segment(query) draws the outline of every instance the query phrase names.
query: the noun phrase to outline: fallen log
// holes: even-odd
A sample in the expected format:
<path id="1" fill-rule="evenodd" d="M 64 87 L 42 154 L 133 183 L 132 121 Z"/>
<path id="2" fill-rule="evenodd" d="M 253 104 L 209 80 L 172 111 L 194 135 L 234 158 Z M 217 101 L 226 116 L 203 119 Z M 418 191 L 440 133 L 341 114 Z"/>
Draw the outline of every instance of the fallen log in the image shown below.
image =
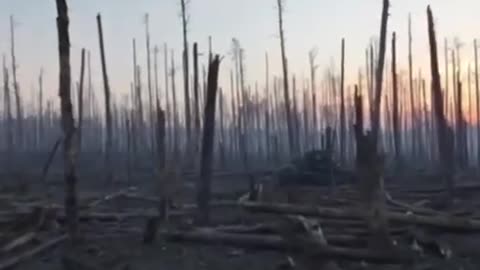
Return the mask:
<path id="1" fill-rule="evenodd" d="M 247 202 L 242 204 L 242 207 L 249 211 L 256 212 L 283 214 L 294 214 L 306 216 L 311 216 L 344 219 L 363 219 L 361 212 L 355 209 L 344 209 L 330 208 L 300 205 L 282 204 L 271 204 Z M 399 222 L 407 224 L 436 227 L 440 229 L 456 231 L 460 232 L 465 231 L 480 231 L 480 221 L 472 219 L 448 216 L 449 215 L 424 216 L 411 213 L 406 213 L 388 212 L 386 215 L 389 220 L 393 222 Z"/>
<path id="2" fill-rule="evenodd" d="M 38 254 L 56 246 L 67 239 L 69 237 L 65 234 L 50 240 L 32 249 L 10 258 L 0 262 L 0 270 L 10 269 L 11 268 L 21 263 L 30 259 Z"/>
<path id="3" fill-rule="evenodd" d="M 24 245 L 32 241 L 36 237 L 36 233 L 34 232 L 28 232 L 10 241 L 0 249 L 1 252 L 3 253 L 7 253 L 18 248 L 19 247 Z"/>
<path id="4" fill-rule="evenodd" d="M 167 241 L 176 241 L 197 242 L 216 245 L 230 245 L 243 248 L 262 249 L 284 251 L 301 253 L 305 252 L 305 242 L 308 245 L 310 254 L 321 257 L 326 257 L 334 259 L 364 261 L 374 263 L 385 263 L 389 264 L 396 263 L 405 263 L 410 261 L 414 258 L 410 254 L 406 255 L 405 253 L 395 252 L 376 251 L 365 249 L 360 249 L 348 248 L 330 245 L 321 245 L 306 238 L 303 243 L 299 243 L 289 242 L 278 236 L 241 235 L 221 232 L 209 229 L 202 229 L 186 232 L 161 232 Z"/>

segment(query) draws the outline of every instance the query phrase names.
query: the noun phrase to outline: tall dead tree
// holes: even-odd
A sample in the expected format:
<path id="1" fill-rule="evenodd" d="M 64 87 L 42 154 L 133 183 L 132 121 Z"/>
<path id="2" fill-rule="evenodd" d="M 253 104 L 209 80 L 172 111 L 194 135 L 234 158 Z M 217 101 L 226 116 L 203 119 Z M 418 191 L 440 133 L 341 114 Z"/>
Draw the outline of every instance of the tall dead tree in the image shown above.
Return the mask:
<path id="1" fill-rule="evenodd" d="M 428 27 L 430 50 L 431 73 L 432 79 L 432 89 L 434 101 L 434 107 L 437 125 L 438 143 L 438 149 L 440 154 L 441 164 L 440 166 L 449 195 L 450 201 L 453 197 L 454 190 L 453 175 L 454 171 L 453 162 L 453 131 L 449 126 L 445 117 L 444 112 L 443 102 L 439 69 L 437 51 L 437 45 L 435 29 L 432 12 L 429 5 L 427 9 L 428 23 Z"/>
<path id="2" fill-rule="evenodd" d="M 23 123 L 23 111 L 22 107 L 21 96 L 19 86 L 17 79 L 17 67 L 15 51 L 15 37 L 14 24 L 14 20 L 13 16 L 10 16 L 10 30 L 11 46 L 12 76 L 14 93 L 15 97 L 16 107 L 16 118 L 17 123 L 16 127 L 17 133 L 17 138 L 19 141 L 19 147 L 23 147 L 24 140 Z"/>
<path id="3" fill-rule="evenodd" d="M 85 55 L 85 49 L 83 48 L 81 52 L 81 58 L 80 77 L 78 95 L 78 129 L 77 133 L 78 145 L 78 150 L 81 151 L 82 147 L 82 137 L 83 115 L 83 104 L 84 98 L 83 91 L 84 87 Z"/>
<path id="4" fill-rule="evenodd" d="M 186 147 L 187 155 L 189 155 L 188 151 L 190 151 L 191 143 L 191 119 L 190 104 L 189 81 L 189 60 L 188 37 L 188 33 L 187 26 L 188 28 L 187 11 L 187 4 L 188 4 L 186 0 L 181 0 L 181 8 L 183 32 L 183 69 L 184 87 L 185 113 L 186 141 Z"/>
<path id="5" fill-rule="evenodd" d="M 149 126 L 151 131 L 149 135 L 151 148 L 153 152 L 154 146 L 154 131 L 153 133 L 154 127 L 153 129 L 154 125 L 153 102 L 152 86 L 151 79 L 151 51 L 150 44 L 149 21 L 149 17 L 148 12 L 145 16 L 146 45 L 147 67 L 147 83 L 149 99 L 149 118 L 148 116 Z"/>
<path id="6" fill-rule="evenodd" d="M 346 128 L 345 119 L 346 121 L 345 112 L 345 91 L 344 87 L 345 83 L 345 40 L 343 37 L 341 44 L 341 67 L 340 90 L 340 144 L 340 161 L 344 164 L 345 164 L 345 160 L 346 152 L 345 154 L 346 146 Z"/>
<path id="7" fill-rule="evenodd" d="M 380 114 L 382 91 L 385 58 L 388 17 L 389 1 L 384 0 L 381 19 L 380 42 L 378 61 L 376 68 L 375 86 L 372 121 L 372 130 L 364 134 L 363 127 L 363 109 L 361 105 L 361 97 L 356 89 L 356 108 L 357 120 L 355 128 L 355 132 L 357 145 L 357 166 L 361 195 L 363 199 L 365 215 L 371 232 L 371 245 L 376 248 L 390 248 L 392 244 L 388 231 L 388 222 L 385 215 L 386 211 L 383 177 L 382 173 L 384 161 L 378 150 L 378 141 L 380 125 Z"/>
<path id="8" fill-rule="evenodd" d="M 312 148 L 316 148 L 316 133 L 318 129 L 317 124 L 318 123 L 317 118 L 317 113 L 316 109 L 317 105 L 316 98 L 316 71 L 318 67 L 315 62 L 318 51 L 315 47 L 314 49 L 313 49 L 309 52 L 310 72 L 310 76 L 311 84 L 310 82 L 311 89 L 311 93 L 312 101 L 311 99 L 312 119 L 312 131 L 313 131 L 311 135 L 312 137 Z"/>
<path id="9" fill-rule="evenodd" d="M 172 107 L 173 113 L 172 111 L 173 117 L 173 139 L 172 137 L 173 143 L 173 160 L 178 160 L 179 156 L 179 143 L 178 145 L 179 137 L 179 125 L 178 114 L 177 105 L 176 90 L 176 86 L 175 81 L 176 83 L 175 74 L 176 76 L 175 69 L 174 52 L 172 49 L 171 54 L 171 81 L 172 87 L 171 85 L 172 99 Z"/>
<path id="10" fill-rule="evenodd" d="M 193 79 L 193 84 L 194 104 L 193 102 L 194 108 L 194 118 L 195 134 L 195 138 L 196 138 L 194 142 L 192 142 L 194 145 L 194 152 L 196 156 L 198 152 L 198 142 L 199 142 L 198 138 L 200 138 L 200 119 L 199 96 L 199 82 L 198 49 L 198 44 L 195 42 L 193 46 L 193 72 L 194 70 Z"/>
<path id="11" fill-rule="evenodd" d="M 166 119 L 165 123 L 167 131 L 166 134 L 166 139 L 165 139 L 167 144 L 166 148 L 168 152 L 168 150 L 171 143 L 172 138 L 171 117 L 171 113 L 169 93 L 169 80 L 168 51 L 167 45 L 165 42 L 164 47 L 164 69 L 165 91 L 165 99 Z"/>
<path id="12" fill-rule="evenodd" d="M 59 53 L 59 91 L 61 110 L 61 123 L 64 136 L 63 141 L 65 192 L 65 214 L 67 218 L 67 227 L 72 243 L 76 239 L 77 231 L 77 207 L 76 184 L 77 179 L 75 165 L 75 147 L 74 136 L 75 130 L 73 114 L 73 109 L 71 99 L 71 81 L 70 50 L 69 25 L 68 10 L 66 0 L 56 0 L 57 14 L 58 45 Z"/>
<path id="13" fill-rule="evenodd" d="M 399 110 L 398 107 L 399 100 L 398 95 L 397 68 L 396 70 L 396 33 L 394 32 L 392 36 L 392 72 L 393 94 L 392 104 L 393 110 L 393 131 L 394 141 L 395 157 L 397 165 L 401 164 L 402 157 L 401 153 L 402 145 L 400 130 Z"/>
<path id="14" fill-rule="evenodd" d="M 43 141 L 44 137 L 44 130 L 45 132 L 44 125 L 44 119 L 43 100 L 43 67 L 40 71 L 39 78 L 38 76 L 39 92 L 38 106 L 39 112 L 39 132 L 38 136 L 40 141 Z"/>
<path id="15" fill-rule="evenodd" d="M 209 221 L 209 205 L 211 190 L 211 180 L 213 160 L 214 160 L 213 153 L 215 130 L 215 109 L 218 86 L 218 76 L 220 63 L 220 59 L 217 54 L 209 64 L 208 78 L 207 85 L 206 102 L 204 114 L 204 119 L 200 169 L 200 176 L 197 188 L 197 203 L 198 207 L 197 220 L 198 224 L 207 224 Z"/>
<path id="16" fill-rule="evenodd" d="M 418 148 L 417 143 L 417 139 L 418 137 L 416 131 L 418 127 L 416 124 L 416 109 L 414 103 L 414 98 L 413 75 L 413 66 L 412 47 L 411 14 L 409 14 L 408 21 L 408 59 L 409 71 L 408 75 L 409 81 L 409 86 L 411 115 L 411 144 L 412 148 L 411 151 L 413 156 L 416 157 L 417 152 Z"/>
<path id="17" fill-rule="evenodd" d="M 284 29 L 283 22 L 284 24 L 283 15 L 284 5 L 283 0 L 277 0 L 278 14 L 279 29 L 281 50 L 282 66 L 283 74 L 283 85 L 286 117 L 287 122 L 287 126 L 289 149 L 290 155 L 296 155 L 295 142 L 294 137 L 293 124 L 291 110 L 289 92 L 289 84 L 288 65 L 288 61 L 286 56 L 285 47 Z"/>
<path id="18" fill-rule="evenodd" d="M 97 22 L 98 30 L 101 61 L 103 80 L 104 85 L 105 103 L 105 115 L 106 127 L 105 150 L 105 160 L 106 174 L 106 178 L 107 184 L 113 180 L 113 172 L 111 151 L 112 149 L 112 115 L 111 111 L 110 90 L 106 64 L 106 59 L 104 45 L 103 32 L 102 25 L 101 16 L 99 13 L 97 16 Z"/>
<path id="19" fill-rule="evenodd" d="M 12 165 L 12 160 L 14 156 L 14 140 L 13 119 L 11 105 L 10 91 L 9 80 L 9 76 L 8 69 L 6 65 L 6 60 L 4 55 L 3 57 L 3 72 L 4 94 L 4 109 L 6 116 L 6 134 L 5 134 L 7 150 L 7 154 L 9 158 L 6 159 L 6 167 L 11 173 Z"/>
<path id="20" fill-rule="evenodd" d="M 475 77 L 475 81 L 476 103 L 476 108 L 477 136 L 477 160 L 480 168 L 480 86 L 479 79 L 478 58 L 478 48 L 477 39 L 475 39 L 474 42 L 474 61 L 475 69 L 474 67 Z"/>

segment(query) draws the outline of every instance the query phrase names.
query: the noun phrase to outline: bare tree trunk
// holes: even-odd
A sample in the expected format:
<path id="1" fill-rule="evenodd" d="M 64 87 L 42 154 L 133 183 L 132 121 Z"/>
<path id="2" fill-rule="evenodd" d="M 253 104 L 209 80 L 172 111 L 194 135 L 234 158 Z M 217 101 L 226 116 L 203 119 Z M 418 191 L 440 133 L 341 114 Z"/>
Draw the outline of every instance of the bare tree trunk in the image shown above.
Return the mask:
<path id="1" fill-rule="evenodd" d="M 6 167 L 9 174 L 12 172 L 12 160 L 14 160 L 14 142 L 13 125 L 13 121 L 11 105 L 10 91 L 9 84 L 9 79 L 8 68 L 6 67 L 6 63 L 5 56 L 3 56 L 3 72 L 4 94 L 4 105 L 6 117 L 6 135 L 7 155 L 11 158 L 6 158 Z"/>
<path id="2" fill-rule="evenodd" d="M 16 146 L 21 148 L 24 147 L 25 138 L 23 132 L 23 112 L 22 107 L 21 96 L 19 87 L 17 79 L 17 68 L 15 50 L 15 42 L 14 21 L 13 16 L 10 16 L 10 23 L 11 45 L 11 50 L 12 72 L 13 86 L 14 90 L 16 106 L 16 118 L 17 124 L 16 128 L 17 132 L 17 139 L 19 144 Z"/>
<path id="3" fill-rule="evenodd" d="M 172 130 L 172 118 L 170 105 L 169 90 L 169 77 L 168 56 L 168 50 L 166 42 L 164 45 L 164 64 L 165 92 L 165 97 L 166 119 L 165 123 L 166 127 L 166 149 L 167 153 L 172 147 L 171 143 L 173 136 L 171 132 Z"/>
<path id="4" fill-rule="evenodd" d="M 208 85 L 206 103 L 204 115 L 204 119 L 201 156 L 200 177 L 200 181 L 197 190 L 197 202 L 198 206 L 197 221 L 200 224 L 205 224 L 209 223 L 210 216 L 209 209 L 209 205 L 211 189 L 211 180 L 213 156 L 213 147 L 215 132 L 215 114 L 216 96 L 218 88 L 218 78 L 220 59 L 217 54 L 209 65 L 208 80 Z"/>
<path id="5" fill-rule="evenodd" d="M 479 168 L 480 168 L 480 85 L 479 80 L 478 59 L 478 48 L 477 39 L 475 39 L 474 41 L 474 45 L 475 77 L 475 81 L 476 103 L 476 114 L 477 136 L 477 160 Z"/>
<path id="6" fill-rule="evenodd" d="M 188 25 L 187 18 L 187 3 L 185 0 L 181 0 L 181 12 L 182 16 L 183 36 L 183 61 L 184 89 L 185 97 L 184 95 L 185 105 L 185 115 L 186 137 L 186 154 L 190 157 L 191 143 L 191 119 L 190 104 L 189 81 L 189 54 L 187 29 Z"/>
<path id="7" fill-rule="evenodd" d="M 43 100 L 43 69 L 41 69 L 40 72 L 40 74 L 38 78 L 39 88 L 39 98 L 38 102 L 39 110 L 39 132 L 38 137 L 39 141 L 43 141 L 44 139 L 44 130 L 45 132 L 44 125 L 44 119 Z"/>
<path id="8" fill-rule="evenodd" d="M 77 236 L 77 213 L 76 178 L 75 159 L 75 147 L 74 138 L 75 130 L 71 97 L 71 80 L 70 57 L 70 47 L 68 10 L 67 5 L 65 0 L 56 0 L 57 12 L 57 22 L 59 49 L 59 62 L 60 66 L 59 83 L 59 93 L 61 105 L 62 127 L 64 135 L 63 145 L 64 147 L 64 165 L 65 193 L 65 214 L 67 218 L 67 227 L 70 238 L 73 244 Z"/>
<path id="9" fill-rule="evenodd" d="M 157 154 L 159 158 L 159 167 L 160 171 L 164 169 L 165 168 L 166 160 L 165 134 L 165 114 L 163 110 L 161 109 L 159 100 L 157 98 L 156 102 L 157 122 Z"/>
<path id="10" fill-rule="evenodd" d="M 113 171 L 111 158 L 112 138 L 112 120 L 110 96 L 110 89 L 107 71 L 103 35 L 101 16 L 99 13 L 97 16 L 97 22 L 99 37 L 99 41 L 101 57 L 101 61 L 103 78 L 104 85 L 105 101 L 105 115 L 106 125 L 105 156 L 106 176 L 106 180 L 109 184 L 113 179 Z"/>
<path id="11" fill-rule="evenodd" d="M 80 75 L 78 103 L 78 129 L 77 133 L 78 137 L 78 151 L 82 152 L 81 151 L 82 147 L 82 137 L 83 115 L 83 105 L 84 97 L 83 92 L 84 86 L 84 82 L 85 60 L 85 49 L 82 49 L 81 54 L 81 62 Z"/>
<path id="12" fill-rule="evenodd" d="M 177 161 L 179 157 L 179 147 L 178 143 L 179 135 L 179 126 L 178 115 L 177 106 L 175 78 L 175 70 L 174 53 L 172 49 L 171 54 L 171 78 L 172 90 L 171 88 L 172 93 L 173 121 L 173 160 Z"/>
<path id="13" fill-rule="evenodd" d="M 341 70 L 340 93 L 340 129 L 340 160 L 342 164 L 345 164 L 346 136 L 345 113 L 345 95 L 344 91 L 345 77 L 345 39 L 342 39 L 341 48 Z"/>
<path id="14" fill-rule="evenodd" d="M 445 118 L 443 104 L 439 70 L 438 64 L 437 47 L 436 36 L 435 32 L 432 12 L 429 5 L 427 10 L 428 20 L 428 25 L 430 49 L 431 68 L 432 78 L 432 90 L 434 98 L 435 116 L 436 114 L 438 141 L 438 145 L 441 161 L 441 169 L 449 195 L 449 200 L 453 199 L 454 188 L 453 177 L 454 170 L 453 165 L 453 133 Z"/>
<path id="15" fill-rule="evenodd" d="M 361 96 L 356 89 L 356 104 L 357 122 L 356 127 L 357 151 L 357 166 L 359 174 L 361 186 L 361 193 L 365 203 L 364 208 L 369 226 L 372 233 L 371 244 L 376 248 L 390 248 L 392 243 L 388 233 L 388 222 L 386 218 L 384 186 L 382 173 L 384 161 L 378 151 L 378 141 L 380 125 L 380 114 L 385 56 L 389 1 L 384 0 L 381 22 L 380 37 L 380 47 L 376 72 L 375 91 L 372 122 L 372 132 L 364 134 L 363 127 L 363 121 L 361 100 Z"/>
<path id="16" fill-rule="evenodd" d="M 449 72 L 448 49 L 448 42 L 447 38 L 445 38 L 444 43 L 444 57 L 445 65 L 445 93 L 444 97 L 445 101 L 444 105 L 443 105 L 445 109 L 445 115 L 448 116 L 448 108 L 449 88 Z"/>
<path id="17" fill-rule="evenodd" d="M 287 120 L 288 139 L 290 155 L 292 156 L 297 154 L 297 149 L 295 149 L 293 125 L 291 112 L 289 92 L 289 86 L 288 65 L 287 58 L 285 52 L 285 44 L 283 22 L 283 13 L 284 5 L 283 0 L 277 0 L 278 11 L 279 21 L 279 27 L 280 39 L 283 74 L 284 97 L 285 101 L 285 108 Z"/>
<path id="18" fill-rule="evenodd" d="M 198 44 L 195 42 L 193 46 L 193 60 L 194 78 L 193 76 L 194 83 L 193 87 L 194 95 L 194 114 L 195 136 L 195 141 L 191 143 L 195 144 L 194 145 L 194 151 L 196 157 L 197 155 L 199 150 L 199 146 L 200 130 L 201 128 L 200 123 L 200 119 L 199 96 L 199 80 L 198 57 Z"/>
<path id="19" fill-rule="evenodd" d="M 312 114 L 312 133 L 311 135 L 312 139 L 312 143 L 311 147 L 314 148 L 317 146 L 317 142 L 316 135 L 318 130 L 317 123 L 318 125 L 317 117 L 317 113 L 316 106 L 317 108 L 316 95 L 316 76 L 315 78 L 316 71 L 318 67 L 315 63 L 315 59 L 318 53 L 319 52 L 315 49 L 314 49 L 310 51 L 309 55 L 310 69 L 311 90 L 312 104 L 311 102 Z"/>
<path id="20" fill-rule="evenodd" d="M 393 94 L 393 98 L 392 102 L 393 108 L 393 123 L 394 135 L 395 157 L 397 165 L 401 165 L 402 161 L 402 156 L 401 152 L 402 146 L 400 130 L 399 112 L 398 107 L 399 100 L 398 97 L 398 84 L 397 80 L 396 61 L 396 34 L 394 31 L 392 38 L 392 72 Z"/>
<path id="21" fill-rule="evenodd" d="M 149 17 L 148 12 L 145 16 L 146 31 L 146 35 L 147 69 L 147 81 L 149 100 L 149 116 L 148 118 L 150 130 L 149 135 L 151 148 L 153 154 L 154 144 L 154 125 L 153 102 L 152 86 L 151 81 L 151 52 L 150 45 L 149 22 Z"/>
<path id="22" fill-rule="evenodd" d="M 411 138 L 412 154 L 414 158 L 417 158 L 416 154 L 418 149 L 416 138 L 418 137 L 416 133 L 417 126 L 416 125 L 416 109 L 414 103 L 414 99 L 413 76 L 413 65 L 412 48 L 412 44 L 411 21 L 411 14 L 409 14 L 408 23 L 408 52 L 409 74 L 409 90 L 410 94 L 411 114 Z"/>

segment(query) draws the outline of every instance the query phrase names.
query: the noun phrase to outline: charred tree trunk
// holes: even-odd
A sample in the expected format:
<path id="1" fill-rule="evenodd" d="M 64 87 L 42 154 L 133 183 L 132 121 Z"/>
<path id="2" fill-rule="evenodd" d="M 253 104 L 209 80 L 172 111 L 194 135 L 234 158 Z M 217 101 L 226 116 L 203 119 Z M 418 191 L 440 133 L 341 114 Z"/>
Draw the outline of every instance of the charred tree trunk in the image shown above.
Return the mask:
<path id="1" fill-rule="evenodd" d="M 101 59 L 102 72 L 103 78 L 105 98 L 105 115 L 106 127 L 105 150 L 105 156 L 106 176 L 106 180 L 109 184 L 113 179 L 113 171 L 111 158 L 112 138 L 112 119 L 110 95 L 110 89 L 107 71 L 103 35 L 101 16 L 99 13 L 97 16 L 97 23 L 99 36 L 99 40 Z"/>
<path id="2" fill-rule="evenodd" d="M 191 149 L 191 119 L 190 104 L 189 81 L 189 56 L 187 28 L 187 6 L 186 0 L 181 0 L 181 12 L 182 16 L 183 36 L 183 60 L 184 90 L 185 96 L 184 94 L 185 106 L 185 117 L 186 139 L 186 150 L 187 156 L 190 156 L 189 152 Z"/>
<path id="3" fill-rule="evenodd" d="M 453 175 L 454 171 L 453 164 L 453 133 L 446 120 L 444 113 L 443 103 L 437 53 L 437 45 L 432 12 L 429 5 L 427 10 L 430 51 L 432 82 L 432 90 L 434 98 L 435 115 L 437 123 L 438 145 L 441 162 L 441 169 L 449 195 L 449 200 L 453 199 L 454 190 Z"/>
<path id="4" fill-rule="evenodd" d="M 12 173 L 12 160 L 14 160 L 14 140 L 13 119 L 12 114 L 11 103 L 9 83 L 9 76 L 8 69 L 6 66 L 5 55 L 3 58 L 3 71 L 4 93 L 4 100 L 5 104 L 4 105 L 6 117 L 6 134 L 5 134 L 7 150 L 7 155 L 11 158 L 6 158 L 6 166 L 8 173 Z"/>
<path id="5" fill-rule="evenodd" d="M 159 100 L 157 98 L 156 103 L 157 121 L 157 154 L 159 158 L 159 170 L 161 171 L 165 168 L 166 160 L 165 134 L 166 133 L 165 126 L 165 114 L 163 110 L 161 109 Z"/>
<path id="6" fill-rule="evenodd" d="M 199 95 L 199 82 L 198 49 L 198 44 L 195 42 L 193 46 L 193 66 L 194 74 L 193 78 L 194 82 L 193 89 L 194 93 L 194 114 L 195 136 L 195 141 L 191 143 L 195 144 L 194 145 L 194 153 L 196 157 L 197 155 L 199 150 L 199 146 L 200 130 L 201 129 L 200 122 L 200 118 Z"/>
<path id="7" fill-rule="evenodd" d="M 285 49 L 284 29 L 283 24 L 283 0 L 277 0 L 279 21 L 279 29 L 280 37 L 281 53 L 283 73 L 283 82 L 285 105 L 286 117 L 287 123 L 288 139 L 290 155 L 292 156 L 297 154 L 297 150 L 295 149 L 295 145 L 293 125 L 292 118 L 290 102 L 289 91 L 289 85 L 288 64 Z"/>
<path id="8" fill-rule="evenodd" d="M 344 164 L 345 164 L 345 160 L 346 152 L 345 154 L 346 146 L 346 136 L 345 113 L 345 95 L 344 91 L 345 77 L 344 71 L 345 71 L 345 39 L 342 39 L 341 48 L 341 65 L 340 98 L 340 134 L 340 161 Z"/>
<path id="9" fill-rule="evenodd" d="M 16 128 L 17 132 L 16 136 L 19 144 L 17 146 L 21 148 L 24 147 L 25 139 L 24 135 L 23 118 L 23 111 L 22 107 L 21 96 L 19 86 L 17 79 L 17 68 L 15 50 L 15 42 L 14 21 L 13 16 L 10 16 L 10 23 L 11 45 L 11 50 L 12 72 L 12 76 L 14 92 L 15 95 L 17 124 Z"/>
<path id="10" fill-rule="evenodd" d="M 358 95 L 358 91 L 355 99 L 356 103 L 357 122 L 355 131 L 357 144 L 357 166 L 361 193 L 365 204 L 364 207 L 368 224 L 372 234 L 371 241 L 371 245 L 376 248 L 392 248 L 392 243 L 388 233 L 388 222 L 385 215 L 386 211 L 383 177 L 383 166 L 384 161 L 378 150 L 378 141 L 380 125 L 380 114 L 385 56 L 389 1 L 384 0 L 381 21 L 379 54 L 376 69 L 374 101 L 372 123 L 372 132 L 363 133 L 363 109 L 361 103 L 361 95 Z"/>
<path id="11" fill-rule="evenodd" d="M 209 63 L 207 98 L 205 107 L 201 156 L 200 177 L 197 189 L 197 202 L 198 206 L 197 221 L 200 224 L 207 224 L 209 221 L 209 205 L 211 189 L 211 180 L 213 157 L 214 150 L 213 152 L 215 129 L 215 109 L 218 86 L 218 76 L 220 63 L 220 59 L 217 54 L 210 64 Z"/>
<path id="12" fill-rule="evenodd" d="M 150 140 L 150 146 L 152 150 L 152 154 L 154 151 L 154 125 L 153 100 L 152 88 L 151 77 L 151 51 L 150 44 L 149 21 L 149 15 L 147 14 L 145 15 L 146 33 L 146 45 L 147 67 L 147 82 L 149 102 L 149 115 L 148 120 L 149 122 L 147 126 L 150 128 L 149 136 Z"/>
<path id="13" fill-rule="evenodd" d="M 61 105 L 62 127 L 64 135 L 63 145 L 64 151 L 64 165 L 65 193 L 65 214 L 67 218 L 67 228 L 73 244 L 77 236 L 77 207 L 76 184 L 75 155 L 75 149 L 74 136 L 75 130 L 71 97 L 71 83 L 70 52 L 69 21 L 66 0 L 56 0 L 57 14 L 57 22 L 59 49 L 59 64 L 60 68 L 59 81 L 59 93 Z"/>
<path id="14" fill-rule="evenodd" d="M 40 142 L 43 142 L 44 138 L 44 131 L 45 133 L 44 124 L 44 119 L 43 100 L 43 69 L 41 69 L 40 72 L 39 79 L 38 77 L 39 89 L 39 98 L 38 102 L 39 110 L 39 129 L 38 138 Z"/>
<path id="15" fill-rule="evenodd" d="M 477 160 L 479 168 L 480 168 L 480 85 L 479 80 L 478 59 L 478 48 L 477 39 L 475 39 L 474 41 L 474 45 L 475 77 L 475 81 L 476 103 L 476 115 L 477 131 L 476 129 L 477 135 Z"/>
<path id="16" fill-rule="evenodd" d="M 417 135 L 416 130 L 418 127 L 416 121 L 416 109 L 414 103 L 414 98 L 413 75 L 413 65 L 412 48 L 412 44 L 411 21 L 411 16 L 409 13 L 408 26 L 408 52 L 409 74 L 409 86 L 411 110 L 411 127 L 410 125 L 411 131 L 411 151 L 414 158 L 417 158 L 417 152 L 418 148 L 417 141 L 418 136 Z"/>
<path id="17" fill-rule="evenodd" d="M 392 38 L 392 72 L 393 94 L 392 104 L 393 106 L 393 134 L 394 138 L 395 158 L 398 167 L 402 162 L 402 153 L 401 155 L 402 144 L 400 130 L 399 112 L 398 105 L 399 101 L 398 96 L 398 84 L 397 80 L 396 59 L 396 34 L 394 31 Z"/>
<path id="18" fill-rule="evenodd" d="M 80 79 L 79 86 L 78 95 L 79 93 L 78 100 L 78 129 L 77 134 L 78 138 L 78 151 L 81 151 L 82 147 L 82 137 L 83 115 L 83 105 L 84 97 L 83 92 L 84 86 L 84 82 L 85 60 L 85 49 L 82 49 L 81 54 L 81 58 Z"/>

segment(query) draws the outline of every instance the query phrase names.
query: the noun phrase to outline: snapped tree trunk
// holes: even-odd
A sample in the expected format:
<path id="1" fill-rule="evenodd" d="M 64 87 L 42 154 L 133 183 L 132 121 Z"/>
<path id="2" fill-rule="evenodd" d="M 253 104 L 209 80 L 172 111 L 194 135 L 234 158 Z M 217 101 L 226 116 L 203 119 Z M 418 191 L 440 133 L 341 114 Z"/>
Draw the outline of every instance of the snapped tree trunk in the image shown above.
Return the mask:
<path id="1" fill-rule="evenodd" d="M 453 132 L 446 120 L 444 113 L 443 100 L 441 86 L 437 52 L 437 46 L 436 35 L 434 27 L 433 16 L 430 6 L 427 9 L 430 52 L 430 58 L 432 82 L 432 88 L 435 114 L 437 125 L 438 146 L 441 162 L 441 170 L 449 195 L 449 201 L 453 198 L 454 189 L 453 178 L 454 171 L 453 162 Z"/>
<path id="2" fill-rule="evenodd" d="M 389 1 L 384 0 L 381 22 L 380 37 L 380 48 L 376 72 L 375 85 L 374 102 L 372 110 L 373 114 L 372 120 L 372 131 L 364 133 L 363 126 L 363 114 L 362 97 L 357 87 L 355 91 L 355 107 L 357 118 L 355 126 L 355 132 L 357 147 L 357 170 L 360 186 L 360 192 L 363 199 L 365 215 L 372 233 L 371 244 L 373 248 L 392 248 L 392 243 L 388 233 L 388 224 L 386 216 L 383 176 L 383 166 L 384 161 L 378 150 L 378 141 L 380 126 L 380 114 L 382 91 L 387 29 Z"/>
<path id="3" fill-rule="evenodd" d="M 220 59 L 217 54 L 209 65 L 207 95 L 204 116 L 204 120 L 201 155 L 200 176 L 197 188 L 197 203 L 198 207 L 197 220 L 198 224 L 207 224 L 209 221 L 209 205 L 211 190 L 211 180 L 213 160 L 213 152 L 215 129 L 215 109 L 218 86 L 218 76 L 220 63 Z"/>

